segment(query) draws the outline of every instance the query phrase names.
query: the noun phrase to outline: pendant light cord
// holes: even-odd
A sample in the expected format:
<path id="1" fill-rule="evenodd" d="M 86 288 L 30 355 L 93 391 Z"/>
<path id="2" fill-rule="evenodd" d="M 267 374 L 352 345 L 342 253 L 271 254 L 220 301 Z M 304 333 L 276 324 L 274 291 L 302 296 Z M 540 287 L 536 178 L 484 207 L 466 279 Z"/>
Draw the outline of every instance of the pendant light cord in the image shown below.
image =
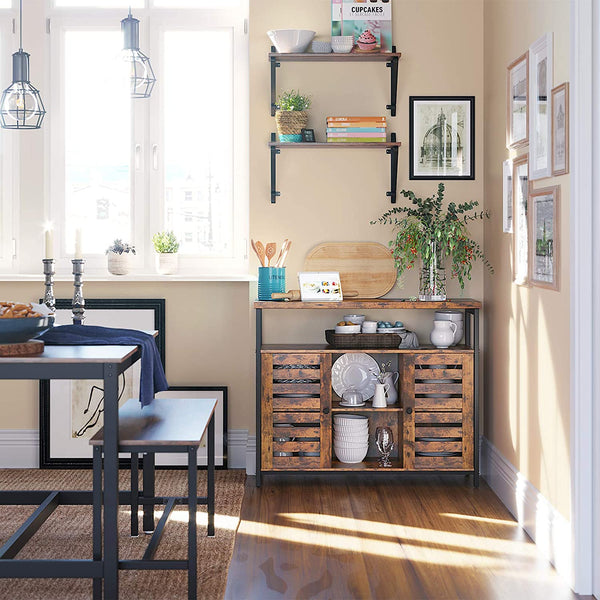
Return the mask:
<path id="1" fill-rule="evenodd" d="M 22 7 L 22 0 L 20 0 L 20 22 L 19 26 L 20 32 L 20 51 L 22 51 Z"/>

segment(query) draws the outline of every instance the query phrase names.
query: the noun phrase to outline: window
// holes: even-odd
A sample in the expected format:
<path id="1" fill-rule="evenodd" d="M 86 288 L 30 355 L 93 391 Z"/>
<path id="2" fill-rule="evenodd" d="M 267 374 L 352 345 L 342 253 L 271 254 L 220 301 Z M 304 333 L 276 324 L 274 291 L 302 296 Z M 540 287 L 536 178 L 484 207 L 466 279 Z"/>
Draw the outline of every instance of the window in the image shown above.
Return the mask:
<path id="1" fill-rule="evenodd" d="M 105 269 L 104 249 L 118 236 L 135 244 L 137 269 L 151 271 L 153 262 L 150 240 L 154 231 L 172 229 L 180 240 L 180 269 L 201 272 L 247 272 L 246 244 L 248 224 L 248 145 L 247 37 L 244 33 L 244 21 L 247 16 L 247 0 L 227 0 L 214 9 L 215 1 L 202 0 L 136 0 L 132 5 L 133 16 L 140 20 L 140 48 L 149 56 L 158 81 L 150 99 L 130 99 L 127 76 L 119 56 L 122 43 L 120 20 L 126 16 L 128 5 L 120 0 L 54 0 L 55 9 L 51 13 L 51 72 L 52 84 L 50 189 L 52 218 L 60 241 L 60 257 L 66 267 L 73 252 L 76 228 L 81 228 L 87 270 Z"/>

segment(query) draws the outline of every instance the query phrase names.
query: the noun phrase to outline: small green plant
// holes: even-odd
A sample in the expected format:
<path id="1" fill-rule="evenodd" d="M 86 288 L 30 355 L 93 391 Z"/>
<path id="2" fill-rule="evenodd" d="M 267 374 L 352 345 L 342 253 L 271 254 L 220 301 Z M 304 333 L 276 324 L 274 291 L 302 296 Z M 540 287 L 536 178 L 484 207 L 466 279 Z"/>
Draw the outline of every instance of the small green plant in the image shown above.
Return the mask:
<path id="1" fill-rule="evenodd" d="M 120 255 L 124 253 L 129 253 L 136 254 L 135 247 L 126 242 L 124 242 L 118 237 L 106 250 L 106 254 L 111 252 Z"/>
<path id="2" fill-rule="evenodd" d="M 291 90 L 281 94 L 278 99 L 277 106 L 280 110 L 287 111 L 304 111 L 310 108 L 311 104 L 311 98 L 300 94 L 299 91 Z"/>
<path id="3" fill-rule="evenodd" d="M 179 249 L 179 243 L 173 231 L 162 231 L 154 234 L 152 238 L 153 245 L 156 252 L 161 254 L 168 253 L 177 253 Z"/>

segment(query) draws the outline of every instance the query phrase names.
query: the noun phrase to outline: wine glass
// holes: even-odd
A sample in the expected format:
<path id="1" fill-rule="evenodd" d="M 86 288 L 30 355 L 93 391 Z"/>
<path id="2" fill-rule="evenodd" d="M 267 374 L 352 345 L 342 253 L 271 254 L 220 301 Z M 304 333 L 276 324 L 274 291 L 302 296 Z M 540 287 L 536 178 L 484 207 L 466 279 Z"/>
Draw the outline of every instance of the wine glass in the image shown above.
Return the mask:
<path id="1" fill-rule="evenodd" d="M 392 430 L 388 427 L 376 427 L 375 440 L 381 456 L 379 460 L 379 466 L 384 467 L 391 467 L 390 455 L 394 445 Z"/>

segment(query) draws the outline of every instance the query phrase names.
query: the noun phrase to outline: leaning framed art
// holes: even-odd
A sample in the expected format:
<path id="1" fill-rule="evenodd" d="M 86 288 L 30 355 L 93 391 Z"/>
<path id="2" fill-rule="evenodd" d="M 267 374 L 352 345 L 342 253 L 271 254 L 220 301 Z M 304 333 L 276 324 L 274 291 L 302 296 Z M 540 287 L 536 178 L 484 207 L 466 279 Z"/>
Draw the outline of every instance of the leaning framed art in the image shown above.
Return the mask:
<path id="1" fill-rule="evenodd" d="M 530 281 L 532 285 L 555 290 L 559 290 L 559 218 L 560 186 L 551 186 L 546 188 L 531 190 L 529 196 L 529 237 L 531 241 L 530 256 Z"/>
<path id="2" fill-rule="evenodd" d="M 529 56 L 527 52 L 510 64 L 507 68 L 507 148 L 516 148 L 528 144 L 528 94 L 529 72 Z"/>
<path id="3" fill-rule="evenodd" d="M 409 180 L 447 180 L 458 179 L 475 180 L 475 96 L 410 96 L 409 101 Z"/>
<path id="4" fill-rule="evenodd" d="M 512 160 L 508 159 L 503 162 L 503 232 L 508 233 L 513 233 L 513 167 Z"/>
<path id="5" fill-rule="evenodd" d="M 569 173 L 569 83 L 567 82 L 552 89 L 551 93 L 552 99 L 552 165 L 552 176 L 563 175 Z"/>
<path id="6" fill-rule="evenodd" d="M 103 399 L 102 382 L 89 380 L 55 380 L 40 382 L 39 402 L 40 436 L 40 468 L 76 468 L 91 467 L 91 449 L 88 441 L 102 425 Z M 85 324 L 159 332 L 156 341 L 163 364 L 165 364 L 165 299 L 85 299 Z M 119 398 L 122 403 L 139 394 L 140 361 L 122 375 L 119 384 Z M 56 299 L 56 325 L 71 324 L 71 299 Z"/>

